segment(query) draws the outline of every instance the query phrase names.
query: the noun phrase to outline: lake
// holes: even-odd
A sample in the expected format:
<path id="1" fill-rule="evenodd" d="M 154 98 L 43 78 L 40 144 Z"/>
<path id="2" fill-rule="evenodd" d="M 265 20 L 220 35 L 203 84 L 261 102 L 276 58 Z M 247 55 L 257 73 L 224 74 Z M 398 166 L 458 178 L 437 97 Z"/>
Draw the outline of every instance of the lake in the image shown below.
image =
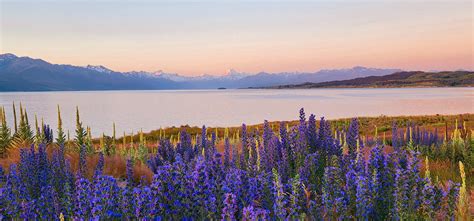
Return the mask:
<path id="1" fill-rule="evenodd" d="M 243 123 L 252 124 L 260 123 L 266 119 L 270 121 L 281 120 L 294 120 L 298 118 L 298 112 L 301 107 L 305 108 L 307 116 L 312 112 L 318 117 L 324 116 L 329 119 L 359 116 L 449 114 L 474 113 L 474 88 L 391 88 L 389 89 L 313 89 L 291 90 L 170 90 L 148 91 L 103 91 L 71 92 L 14 92 L 0 93 L 0 105 L 6 108 L 9 125 L 13 123 L 12 102 L 16 102 L 18 109 L 20 101 L 26 107 L 29 115 L 30 123 L 34 126 L 34 114 L 56 129 L 57 121 L 56 105 L 60 104 L 64 127 L 74 134 L 75 122 L 75 107 L 79 106 L 82 121 L 84 125 L 91 126 L 93 135 L 98 136 L 103 132 L 110 135 L 112 130 L 112 125 L 115 121 L 118 134 L 136 132 L 140 130 L 148 131 L 162 127 L 186 125 L 197 126 L 236 126 Z"/>

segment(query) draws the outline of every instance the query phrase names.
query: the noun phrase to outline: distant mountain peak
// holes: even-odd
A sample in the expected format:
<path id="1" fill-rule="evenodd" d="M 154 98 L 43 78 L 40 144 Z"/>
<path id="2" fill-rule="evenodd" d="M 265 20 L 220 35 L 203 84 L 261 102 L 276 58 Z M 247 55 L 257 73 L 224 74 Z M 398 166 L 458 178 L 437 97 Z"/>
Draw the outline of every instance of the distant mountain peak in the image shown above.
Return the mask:
<path id="1" fill-rule="evenodd" d="M 17 58 L 19 58 L 15 55 L 10 53 L 6 53 L 4 54 L 0 54 L 0 60 L 9 60 Z"/>
<path id="2" fill-rule="evenodd" d="M 115 71 L 112 71 L 112 70 L 105 67 L 101 65 L 88 65 L 84 68 L 90 69 L 88 70 L 92 70 L 103 73 L 111 73 Z"/>
<path id="3" fill-rule="evenodd" d="M 232 68 L 228 70 L 224 76 L 223 74 L 222 78 L 228 79 L 231 80 L 236 80 L 241 79 L 247 76 L 249 76 L 249 74 L 236 71 L 236 70 Z"/>

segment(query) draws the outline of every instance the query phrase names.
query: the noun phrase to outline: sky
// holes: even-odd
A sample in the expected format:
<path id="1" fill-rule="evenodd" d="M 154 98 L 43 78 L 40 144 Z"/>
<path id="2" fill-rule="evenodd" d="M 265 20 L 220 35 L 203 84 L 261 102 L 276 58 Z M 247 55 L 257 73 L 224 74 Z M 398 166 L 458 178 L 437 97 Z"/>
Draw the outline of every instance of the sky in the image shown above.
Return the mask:
<path id="1" fill-rule="evenodd" d="M 162 71 L 187 75 L 224 74 L 230 69 L 248 73 L 261 72 L 313 72 L 321 69 L 346 68 L 357 66 L 388 68 L 398 68 L 406 70 L 455 70 L 462 69 L 473 70 L 474 32 L 473 15 L 474 7 L 472 1 L 449 0 L 395 0 L 273 1 L 269 0 L 253 1 L 195 1 L 167 0 L 163 1 L 99 0 L 92 1 L 80 0 L 30 0 L 0 0 L 0 53 L 9 53 L 43 59 L 52 63 L 80 65 L 102 65 L 117 71 Z"/>

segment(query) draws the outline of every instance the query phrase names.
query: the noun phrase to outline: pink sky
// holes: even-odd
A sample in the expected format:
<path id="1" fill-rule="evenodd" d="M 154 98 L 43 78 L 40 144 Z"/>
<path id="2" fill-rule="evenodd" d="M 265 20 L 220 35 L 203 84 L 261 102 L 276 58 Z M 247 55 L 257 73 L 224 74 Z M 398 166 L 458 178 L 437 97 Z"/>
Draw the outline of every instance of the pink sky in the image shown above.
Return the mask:
<path id="1" fill-rule="evenodd" d="M 394 68 L 409 70 L 442 70 L 473 69 L 473 7 L 471 1 L 385 1 L 318 1 L 299 3 L 266 1 L 239 3 L 220 3 L 205 1 L 201 3 L 166 2 L 156 3 L 147 0 L 139 4 L 124 1 L 74 2 L 47 1 L 43 2 L 1 2 L 0 52 L 40 58 L 51 62 L 76 65 L 99 64 L 118 71 L 128 71 L 135 70 L 154 71 L 160 70 L 188 75 L 213 74 L 223 74 L 231 68 L 241 72 L 251 72 L 316 71 L 320 69 L 359 66 Z"/>

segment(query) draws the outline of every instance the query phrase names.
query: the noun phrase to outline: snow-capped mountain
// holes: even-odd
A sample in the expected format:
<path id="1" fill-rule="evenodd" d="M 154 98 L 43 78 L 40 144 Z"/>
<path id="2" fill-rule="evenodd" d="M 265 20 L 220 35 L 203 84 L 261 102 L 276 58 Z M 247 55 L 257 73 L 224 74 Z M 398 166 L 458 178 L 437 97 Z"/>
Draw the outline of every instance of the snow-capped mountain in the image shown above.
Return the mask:
<path id="1" fill-rule="evenodd" d="M 13 54 L 8 53 L 6 54 L 0 54 L 0 62 L 8 61 L 9 60 L 15 59 L 18 57 Z"/>
<path id="2" fill-rule="evenodd" d="M 99 72 L 104 73 L 112 73 L 113 71 L 101 65 L 93 66 L 95 65 L 87 65 L 85 68 Z"/>
<path id="3" fill-rule="evenodd" d="M 157 74 L 154 76 L 159 77 L 165 79 L 166 79 L 178 82 L 190 81 L 193 80 L 193 77 L 189 77 L 180 75 L 175 73 L 165 73 L 161 71 Z"/>

